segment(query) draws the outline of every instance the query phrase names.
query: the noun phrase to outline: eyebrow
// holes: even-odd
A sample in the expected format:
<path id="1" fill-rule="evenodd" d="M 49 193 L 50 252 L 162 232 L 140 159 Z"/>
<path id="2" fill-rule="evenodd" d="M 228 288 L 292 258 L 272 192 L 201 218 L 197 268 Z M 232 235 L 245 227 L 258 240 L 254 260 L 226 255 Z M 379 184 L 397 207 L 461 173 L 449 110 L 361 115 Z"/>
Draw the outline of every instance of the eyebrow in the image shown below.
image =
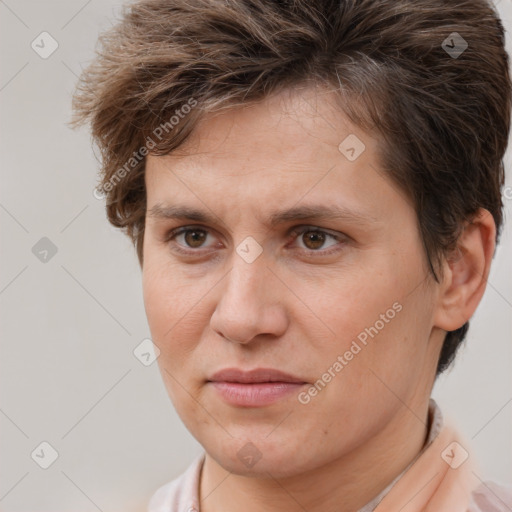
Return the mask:
<path id="1" fill-rule="evenodd" d="M 294 207 L 284 210 L 273 212 L 269 217 L 267 222 L 270 227 L 275 227 L 281 224 L 294 221 L 303 220 L 319 221 L 320 220 L 340 220 L 355 224 L 363 224 L 380 223 L 379 219 L 365 212 L 351 210 L 345 207 L 336 205 L 332 206 L 320 205 L 305 205 Z M 149 216 L 158 220 L 163 219 L 188 220 L 210 224 L 218 223 L 218 217 L 211 213 L 186 206 L 176 205 L 170 205 L 158 203 L 151 208 L 148 212 Z"/>

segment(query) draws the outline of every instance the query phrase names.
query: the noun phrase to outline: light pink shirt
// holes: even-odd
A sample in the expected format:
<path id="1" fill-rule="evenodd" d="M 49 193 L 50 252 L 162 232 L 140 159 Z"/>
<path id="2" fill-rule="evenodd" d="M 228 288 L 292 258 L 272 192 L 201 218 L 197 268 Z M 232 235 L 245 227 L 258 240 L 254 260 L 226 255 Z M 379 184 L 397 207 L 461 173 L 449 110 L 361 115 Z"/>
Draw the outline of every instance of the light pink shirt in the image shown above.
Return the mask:
<path id="1" fill-rule="evenodd" d="M 148 512 L 200 512 L 199 499 L 199 481 L 205 454 L 203 453 L 196 457 L 184 473 L 177 478 L 159 488 L 152 497 L 149 503 Z M 484 482 L 472 492 L 468 512 L 512 512 L 512 489 L 490 482 Z M 429 410 L 429 433 L 423 452 L 439 433 L 443 424 L 443 419 L 441 411 L 433 399 L 431 399 Z M 372 500 L 357 512 L 373 512 L 384 497 L 406 472 L 408 468 L 412 466 L 414 460 L 403 472 Z M 420 453 L 415 460 L 422 454 Z"/>

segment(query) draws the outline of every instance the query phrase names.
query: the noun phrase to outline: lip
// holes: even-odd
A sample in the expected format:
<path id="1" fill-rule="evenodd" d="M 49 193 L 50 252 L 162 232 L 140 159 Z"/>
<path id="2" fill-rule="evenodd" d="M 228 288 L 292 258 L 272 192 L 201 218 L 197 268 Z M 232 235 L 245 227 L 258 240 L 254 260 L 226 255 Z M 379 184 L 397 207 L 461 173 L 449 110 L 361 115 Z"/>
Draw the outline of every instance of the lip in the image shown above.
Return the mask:
<path id="1" fill-rule="evenodd" d="M 249 407 L 258 407 L 269 405 L 287 397 L 307 383 L 302 379 L 275 369 L 261 368 L 248 371 L 244 371 L 234 368 L 227 368 L 214 374 L 208 381 L 226 402 L 234 406 Z"/>
<path id="2" fill-rule="evenodd" d="M 208 380 L 215 382 L 226 382 L 250 384 L 255 383 L 282 382 L 280 383 L 307 383 L 302 379 L 294 376 L 271 368 L 259 368 L 248 371 L 244 371 L 236 368 L 227 368 L 217 372 Z"/>

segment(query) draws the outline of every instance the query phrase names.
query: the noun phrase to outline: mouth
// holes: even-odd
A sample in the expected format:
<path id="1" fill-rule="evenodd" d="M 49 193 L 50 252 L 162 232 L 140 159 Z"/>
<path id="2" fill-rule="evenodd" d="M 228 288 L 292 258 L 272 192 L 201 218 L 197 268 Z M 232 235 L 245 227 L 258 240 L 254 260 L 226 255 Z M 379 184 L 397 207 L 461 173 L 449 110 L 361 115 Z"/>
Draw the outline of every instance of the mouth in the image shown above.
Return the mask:
<path id="1" fill-rule="evenodd" d="M 227 368 L 216 373 L 206 381 L 229 405 L 244 407 L 259 407 L 272 404 L 289 396 L 308 383 L 301 378 L 274 369 L 262 368 L 249 371 L 244 371 L 234 368 Z"/>

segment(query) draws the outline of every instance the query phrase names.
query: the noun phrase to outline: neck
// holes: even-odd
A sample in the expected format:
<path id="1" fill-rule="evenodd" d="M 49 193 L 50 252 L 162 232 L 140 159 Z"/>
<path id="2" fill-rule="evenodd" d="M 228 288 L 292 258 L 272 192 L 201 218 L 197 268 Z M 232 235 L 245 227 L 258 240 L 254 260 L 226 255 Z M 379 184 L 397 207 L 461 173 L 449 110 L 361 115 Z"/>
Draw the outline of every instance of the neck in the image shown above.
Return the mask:
<path id="1" fill-rule="evenodd" d="M 276 479 L 267 474 L 257 478 L 229 473 L 207 454 L 203 466 L 200 482 L 201 512 L 235 512 L 243 508 L 244 512 L 275 512 L 285 510 L 292 512 L 321 512 L 352 512 L 357 511 L 373 499 L 407 468 L 424 446 L 428 431 L 428 400 L 412 413 L 408 408 L 402 407 L 399 413 L 379 433 L 351 452 L 307 472 L 280 479 Z"/>

